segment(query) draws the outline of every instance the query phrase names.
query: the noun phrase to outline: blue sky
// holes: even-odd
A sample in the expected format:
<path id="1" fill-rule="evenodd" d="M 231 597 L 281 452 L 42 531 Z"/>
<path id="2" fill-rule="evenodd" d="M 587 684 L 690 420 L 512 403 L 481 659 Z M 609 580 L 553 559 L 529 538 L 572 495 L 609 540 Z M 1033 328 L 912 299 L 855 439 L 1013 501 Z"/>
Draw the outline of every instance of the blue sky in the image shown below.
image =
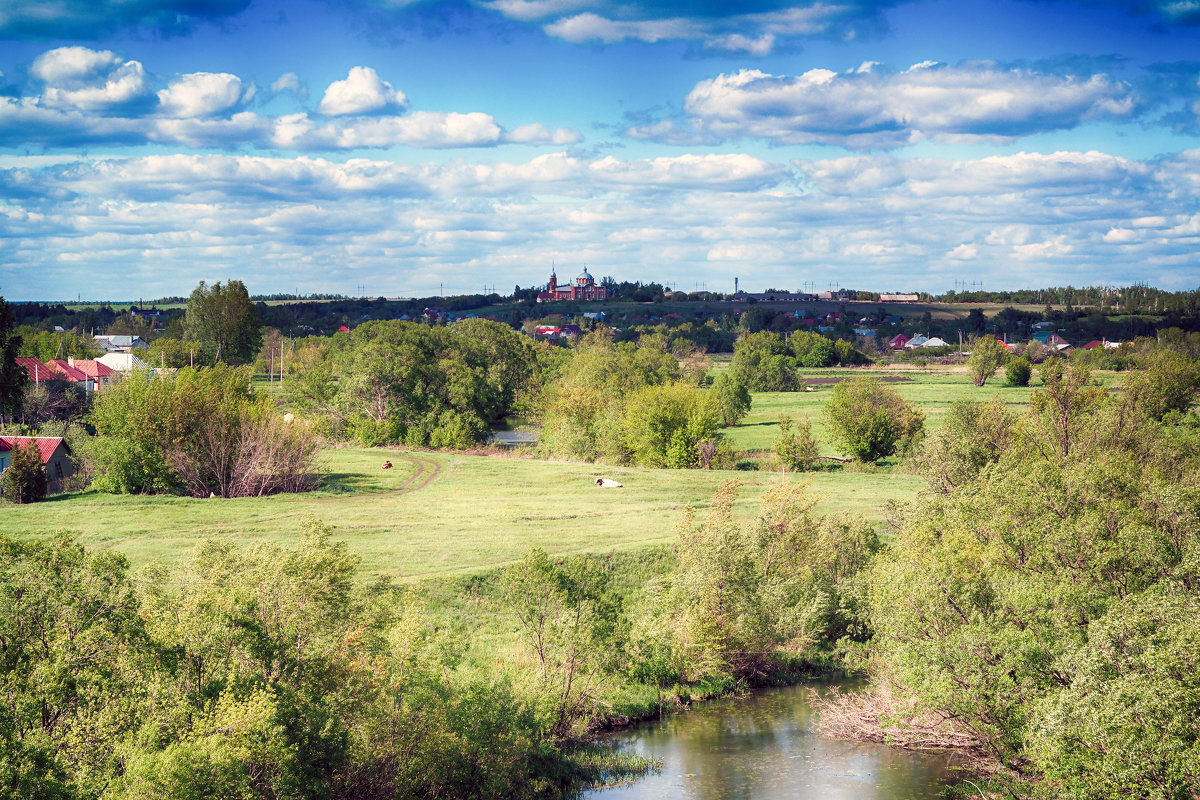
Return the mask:
<path id="1" fill-rule="evenodd" d="M 874 0 L 624 3 L 595 0 L 0 0 L 0 293 L 12 299 L 130 298 L 185 294 L 200 281 L 242 279 L 251 290 L 414 296 L 544 284 L 550 268 L 729 292 L 735 275 L 746 289 L 844 286 L 885 291 L 944 291 L 963 281 L 991 288 L 1144 283 L 1176 290 L 1200 287 L 1200 0 L 1041 0 L 1037 2 Z"/>

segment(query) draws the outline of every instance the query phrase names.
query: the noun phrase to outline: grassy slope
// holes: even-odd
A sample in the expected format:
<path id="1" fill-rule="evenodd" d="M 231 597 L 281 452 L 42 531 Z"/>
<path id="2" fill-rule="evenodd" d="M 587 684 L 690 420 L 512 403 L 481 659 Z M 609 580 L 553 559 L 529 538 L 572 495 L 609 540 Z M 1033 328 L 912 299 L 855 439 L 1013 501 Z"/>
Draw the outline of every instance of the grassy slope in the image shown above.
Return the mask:
<path id="1" fill-rule="evenodd" d="M 553 554 L 631 551 L 650 544 L 668 544 L 686 505 L 703 508 L 721 483 L 737 477 L 744 485 L 738 512 L 751 517 L 762 491 L 778 474 L 656 470 L 441 453 L 413 453 L 411 457 L 440 470 L 424 489 L 425 475 L 403 490 L 419 468 L 399 451 L 346 448 L 326 451 L 327 488 L 313 494 L 227 500 L 102 495 L 92 492 L 61 496 L 33 506 L 4 506 L 0 530 L 19 535 L 41 535 L 60 528 L 79 531 L 88 545 L 120 549 L 136 564 L 179 561 L 202 536 L 230 537 L 240 542 L 291 539 L 308 516 L 328 522 L 362 559 L 364 576 L 387 575 L 400 579 L 479 572 L 510 563 L 536 545 Z M 807 476 L 812 491 L 824 498 L 819 510 L 856 512 L 881 524 L 888 500 L 912 498 L 921 487 L 921 480 L 897 468 L 874 472 L 827 471 Z M 961 371 L 867 370 L 868 374 L 908 374 L 915 380 L 891 385 L 925 411 L 931 430 L 939 426 L 942 413 L 953 399 L 999 396 L 1018 406 L 1028 401 L 1029 390 L 1004 387 L 1001 380 L 980 390 L 972 386 Z M 832 391 L 826 386 L 812 393 L 758 393 L 750 416 L 727 433 L 737 448 L 768 449 L 777 434 L 776 422 L 781 413 L 810 417 L 819 440 L 826 440 L 820 409 Z M 591 483 L 600 474 L 625 482 L 624 490 L 600 490 Z M 396 469 L 379 470 L 384 458 L 391 458 Z M 818 373 L 826 378 L 846 371 L 831 370 Z"/>
<path id="2" fill-rule="evenodd" d="M 120 549 L 136 564 L 159 560 L 169 563 L 184 557 L 198 538 L 227 536 L 239 542 L 291 539 L 309 515 L 334 526 L 336 536 L 363 558 L 363 576 L 388 575 L 400 579 L 481 571 L 512 562 L 536 545 L 554 554 L 624 551 L 673 540 L 673 528 L 688 503 L 703 508 L 720 483 L 736 477 L 745 483 L 738 512 L 751 517 L 763 488 L 780 477 L 774 474 L 654 470 L 422 452 L 413 455 L 441 469 L 425 489 L 395 492 L 416 470 L 397 450 L 332 449 L 327 456 L 331 488 L 312 494 L 226 500 L 101 495 L 93 492 L 61 496 L 37 505 L 4 507 L 3 529 L 17 535 L 41 535 L 56 529 L 78 530 L 88 545 Z M 829 472 L 811 476 L 811 489 L 826 498 L 821 505 L 827 511 L 851 511 L 881 521 L 885 501 L 911 496 L 920 485 L 914 476 L 891 474 L 843 474 Z M 623 481 L 625 489 L 604 491 L 591 485 L 599 473 Z M 378 466 L 389 457 L 397 468 L 383 472 Z"/>

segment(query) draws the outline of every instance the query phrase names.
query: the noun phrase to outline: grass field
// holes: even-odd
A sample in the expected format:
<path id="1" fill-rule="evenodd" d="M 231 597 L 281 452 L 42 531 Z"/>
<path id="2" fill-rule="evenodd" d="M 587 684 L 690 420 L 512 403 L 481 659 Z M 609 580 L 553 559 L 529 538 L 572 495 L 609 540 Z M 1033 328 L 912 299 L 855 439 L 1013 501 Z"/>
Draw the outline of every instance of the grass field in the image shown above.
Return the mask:
<path id="1" fill-rule="evenodd" d="M 963 367 L 921 367 L 900 366 L 845 369 L 811 370 L 802 376 L 811 380 L 864 377 L 881 379 L 925 414 L 927 434 L 938 430 L 951 403 L 964 399 L 985 401 L 997 396 L 1014 411 L 1024 414 L 1033 390 L 1040 384 L 1036 376 L 1030 387 L 1014 387 L 1006 385 L 1002 369 L 983 388 L 972 385 Z M 754 393 L 750 413 L 736 426 L 723 432 L 735 448 L 752 451 L 769 449 L 778 435 L 778 419 L 785 414 L 795 419 L 808 418 L 812 424 L 813 433 L 821 444 L 823 455 L 837 455 L 826 429 L 821 410 L 832 394 L 832 386 L 823 385 L 806 392 Z M 1092 376 L 1106 386 L 1119 386 L 1122 378 L 1118 373 L 1098 372 Z"/>
<path id="2" fill-rule="evenodd" d="M 771 473 L 652 470 L 540 461 L 530 459 L 346 448 L 328 451 L 326 488 L 311 494 L 228 500 L 108 495 L 91 492 L 63 495 L 30 506 L 5 506 L 1 526 L 6 533 L 38 537 L 60 528 L 78 531 L 86 545 L 123 551 L 135 565 L 156 561 L 176 563 L 203 537 L 228 538 L 240 543 L 294 539 L 304 520 L 312 516 L 334 527 L 336 536 L 361 557 L 364 576 L 386 575 L 402 580 L 482 571 L 513 562 L 535 545 L 555 554 L 626 551 L 672 541 L 674 527 L 688 504 L 703 509 L 720 484 L 735 477 L 745 483 L 737 513 L 750 518 L 765 486 L 781 477 Z M 883 471 L 876 473 L 819 472 L 809 477 L 811 491 L 824 497 L 821 510 L 857 512 L 881 524 L 886 501 L 911 497 L 921 486 L 917 477 Z M 625 488 L 603 490 L 591 483 L 600 474 L 623 481 Z M 391 459 L 396 469 L 380 470 L 383 459 Z"/>

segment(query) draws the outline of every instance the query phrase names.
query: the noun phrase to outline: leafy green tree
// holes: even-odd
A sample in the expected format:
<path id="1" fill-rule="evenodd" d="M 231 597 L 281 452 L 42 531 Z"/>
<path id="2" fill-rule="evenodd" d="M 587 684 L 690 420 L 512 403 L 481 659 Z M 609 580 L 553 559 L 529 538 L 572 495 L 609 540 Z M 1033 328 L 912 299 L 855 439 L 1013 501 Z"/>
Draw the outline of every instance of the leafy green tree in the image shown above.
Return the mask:
<path id="1" fill-rule="evenodd" d="M 9 797 L 91 798 L 120 767 L 120 752 L 132 744 L 133 735 L 150 705 L 146 681 L 149 651 L 124 557 L 114 552 L 89 553 L 71 536 L 61 533 L 44 541 L 20 542 L 0 535 L 0 684 L 6 701 L 0 705 L 0 775 L 4 775 L 3 795 Z"/>
<path id="2" fill-rule="evenodd" d="M 844 452 L 863 462 L 873 462 L 900 452 L 908 452 L 924 435 L 924 415 L 892 389 L 872 379 L 860 378 L 835 384 L 832 397 L 823 410 L 831 435 Z"/>
<path id="3" fill-rule="evenodd" d="M 752 397 L 744 381 L 739 377 L 727 370 L 717 376 L 712 385 L 711 391 L 716 401 L 717 412 L 723 426 L 730 427 L 734 425 L 748 413 L 752 404 Z"/>
<path id="4" fill-rule="evenodd" d="M 1028 386 L 1032 373 L 1032 368 L 1029 360 L 1023 356 L 1010 359 L 1005 370 L 1005 374 L 1007 383 L 1012 386 Z"/>
<path id="5" fill-rule="evenodd" d="M 32 442 L 27 442 L 12 451 L 10 464 L 0 475 L 0 496 L 12 502 L 19 504 L 36 502 L 43 499 L 47 494 L 49 482 L 37 445 Z"/>
<path id="6" fill-rule="evenodd" d="M 995 372 L 999 368 L 1007 362 L 1009 355 L 1008 349 L 992 335 L 986 335 L 978 338 L 971 344 L 972 352 L 967 361 L 968 372 L 975 386 L 984 386 L 986 382 Z"/>
<path id="7" fill-rule="evenodd" d="M 28 326 L 21 326 L 20 331 L 22 342 L 19 355 L 36 358 L 44 362 L 51 359 L 62 358 L 76 358 L 91 359 L 100 353 L 93 347 L 94 341 L 90 337 L 86 338 L 69 331 L 63 332 L 40 331 Z"/>
<path id="8" fill-rule="evenodd" d="M 218 282 L 209 287 L 202 281 L 188 299 L 184 323 L 184 339 L 199 343 L 201 350 L 214 362 L 241 364 L 250 362 L 258 351 L 261 343 L 262 325 L 242 281 L 231 280 L 223 286 Z"/>
<path id="9" fill-rule="evenodd" d="M 779 435 L 772 448 L 785 467 L 793 471 L 807 471 L 813 469 L 819 454 L 819 446 L 812 433 L 810 420 L 803 418 L 796 422 L 784 415 L 779 422 Z"/>
<path id="10" fill-rule="evenodd" d="M 987 402 L 961 400 L 953 402 L 947 411 L 942 428 L 927 439 L 921 450 L 914 458 L 914 466 L 934 491 L 947 493 L 974 480 L 987 465 L 997 461 L 1020 440 L 1017 417 L 1006 409 L 999 397 Z"/>
<path id="11" fill-rule="evenodd" d="M 0 295 L 0 421 L 19 413 L 29 381 L 28 371 L 14 360 L 21 354 L 22 338 L 16 331 L 15 317 L 5 300 Z"/>
<path id="12" fill-rule="evenodd" d="M 1154 419 L 1160 420 L 1169 412 L 1186 412 L 1200 391 L 1200 365 L 1190 358 L 1172 350 L 1158 350 L 1145 357 L 1142 368 L 1131 372 L 1125 382 L 1125 394 L 1129 402 Z"/>
<path id="13" fill-rule="evenodd" d="M 251 390 L 248 368 L 235 368 L 220 364 L 212 368 L 181 369 L 171 376 L 134 373 L 98 397 L 91 417 L 99 436 L 86 455 L 96 475 L 94 484 L 99 490 L 120 493 L 158 493 L 179 491 L 202 498 L 214 494 L 224 497 L 254 496 L 284 491 L 307 491 L 315 484 L 314 462 L 320 442 L 303 423 L 288 425 L 275 414 L 270 401 Z"/>
<path id="14" fill-rule="evenodd" d="M 734 345 L 734 354 L 728 372 L 742 381 L 750 391 L 796 391 L 799 387 L 799 381 L 796 374 L 797 358 L 788 342 L 779 334 L 767 330 L 742 336 Z M 792 338 L 813 336 L 806 333 L 796 333 Z M 814 337 L 827 343 L 822 337 Z"/>
<path id="15" fill-rule="evenodd" d="M 1031 415 L 1038 424 L 1030 426 L 1028 441 L 1045 457 L 1067 457 L 1082 438 L 1094 443 L 1105 432 L 1096 426 L 1094 415 L 1107 398 L 1107 391 L 1094 383 L 1086 366 L 1073 363 L 1066 369 L 1060 359 L 1050 359 L 1041 368 L 1042 388 L 1033 392 L 1030 403 Z"/>
<path id="16" fill-rule="evenodd" d="M 665 593 L 675 655 L 685 682 L 726 676 L 745 679 L 764 675 L 775 651 L 802 652 L 818 646 L 826 646 L 848 634 L 862 635 L 862 611 L 852 584 L 879 547 L 873 528 L 859 520 L 839 517 L 819 518 L 811 513 L 815 502 L 798 483 L 771 487 L 763 496 L 759 516 L 751 523 L 741 524 L 732 515 L 739 486 L 731 481 L 716 493 L 703 520 L 696 519 L 690 509 L 677 529 L 676 554 L 679 566 Z"/>
<path id="17" fill-rule="evenodd" d="M 715 436 L 717 425 L 717 415 L 709 395 L 701 390 L 683 383 L 675 383 L 656 386 L 649 386 L 631 394 L 625 403 L 622 430 L 622 439 L 633 461 L 641 466 L 679 468 L 696 467 L 699 462 L 698 444 Z"/>
<path id="18" fill-rule="evenodd" d="M 608 574 L 593 560 L 584 558 L 569 559 L 565 564 L 556 564 L 541 549 L 534 549 L 503 575 L 503 591 L 509 605 L 516 615 L 527 645 L 531 649 L 549 705 L 545 712 L 550 736 L 559 742 L 579 731 L 579 725 L 590 718 L 598 700 L 597 692 L 608 678 L 606 667 L 612 667 L 615 642 L 624 625 L 619 599 L 608 587 Z"/>
<path id="19" fill-rule="evenodd" d="M 1194 676 L 1200 633 L 1197 629 L 1197 522 L 1200 518 L 1200 484 L 1190 446 L 1173 453 L 1154 421 L 1128 413 L 1091 382 L 1085 370 L 1065 371 L 1049 366 L 1045 394 L 994 464 L 944 493 L 926 495 L 900 516 L 898 537 L 886 556 L 875 563 L 870 580 L 873 662 L 885 677 L 922 708 L 942 714 L 975 737 L 1011 788 L 1047 797 L 1186 797 L 1181 787 L 1195 784 L 1195 731 L 1181 721 L 1195 718 L 1199 705 Z M 949 452 L 968 454 L 981 429 L 965 426 L 963 441 L 949 446 Z"/>

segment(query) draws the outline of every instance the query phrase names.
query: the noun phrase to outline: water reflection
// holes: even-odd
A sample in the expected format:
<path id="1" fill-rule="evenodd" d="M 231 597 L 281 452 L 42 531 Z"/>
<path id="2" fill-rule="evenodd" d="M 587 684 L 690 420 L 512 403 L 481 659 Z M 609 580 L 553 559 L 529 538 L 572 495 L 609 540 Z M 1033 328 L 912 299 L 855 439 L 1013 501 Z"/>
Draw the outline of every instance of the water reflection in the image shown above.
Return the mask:
<path id="1" fill-rule="evenodd" d="M 688 714 L 680 714 L 615 736 L 624 748 L 664 761 L 662 771 L 628 785 L 588 792 L 587 800 L 764 800 L 784 797 L 811 800 L 916 800 L 939 797 L 948 777 L 948 758 L 939 755 L 917 754 L 876 744 L 847 742 L 823 738 L 813 730 L 815 715 L 804 686 L 768 691 L 748 699 L 718 701 Z"/>

